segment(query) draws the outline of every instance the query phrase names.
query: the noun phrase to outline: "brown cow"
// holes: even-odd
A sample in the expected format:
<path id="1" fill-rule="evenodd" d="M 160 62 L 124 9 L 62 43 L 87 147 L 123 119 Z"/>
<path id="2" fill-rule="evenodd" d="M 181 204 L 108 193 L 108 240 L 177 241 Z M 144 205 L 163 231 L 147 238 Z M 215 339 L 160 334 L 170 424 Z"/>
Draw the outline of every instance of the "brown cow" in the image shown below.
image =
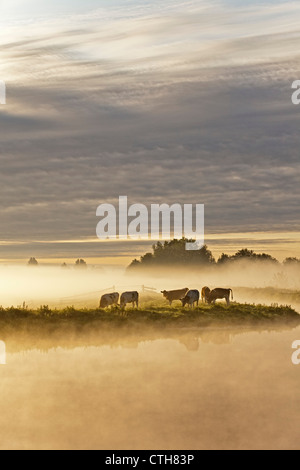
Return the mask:
<path id="1" fill-rule="evenodd" d="M 230 305 L 230 291 L 231 293 L 231 297 L 233 301 L 233 293 L 232 289 L 230 289 L 216 288 L 210 292 L 208 299 L 208 303 L 211 304 L 211 303 L 215 304 L 216 300 L 219 299 L 225 299 L 227 303 L 227 305 Z"/>
<path id="2" fill-rule="evenodd" d="M 185 297 L 185 296 L 189 290 L 188 288 L 186 288 L 182 289 L 169 291 L 165 291 L 167 290 L 161 291 L 161 292 L 166 299 L 167 300 L 169 301 L 170 306 L 171 306 L 173 301 L 178 300 L 180 300 Z"/>
<path id="3" fill-rule="evenodd" d="M 201 297 L 202 303 L 205 302 L 207 303 L 208 301 L 209 296 L 211 291 L 209 287 L 206 286 L 202 288 L 201 293 Z"/>

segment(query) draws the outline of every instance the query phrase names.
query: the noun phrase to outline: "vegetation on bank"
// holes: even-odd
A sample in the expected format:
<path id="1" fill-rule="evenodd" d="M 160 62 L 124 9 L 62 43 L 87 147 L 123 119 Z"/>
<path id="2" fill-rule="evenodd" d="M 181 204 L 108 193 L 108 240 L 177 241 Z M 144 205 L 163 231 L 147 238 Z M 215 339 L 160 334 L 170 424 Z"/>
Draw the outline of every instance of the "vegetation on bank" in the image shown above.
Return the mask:
<path id="1" fill-rule="evenodd" d="M 300 323 L 300 315 L 289 306 L 280 306 L 275 304 L 271 306 L 233 303 L 228 307 L 222 303 L 211 306 L 204 304 L 195 309 L 183 308 L 179 306 L 169 307 L 157 302 L 145 302 L 140 309 L 127 308 L 124 313 L 117 307 L 102 309 L 77 309 L 73 307 L 69 307 L 62 309 L 52 309 L 47 306 L 42 306 L 36 310 L 11 307 L 7 308 L 0 308 L 0 327 L 22 323 L 37 323 L 41 324 L 49 322 L 74 323 L 81 325 L 92 323 L 109 324 L 113 326 L 128 324 L 147 324 L 189 326 L 203 326 L 217 324 L 244 324 L 256 322 L 291 322 Z"/>

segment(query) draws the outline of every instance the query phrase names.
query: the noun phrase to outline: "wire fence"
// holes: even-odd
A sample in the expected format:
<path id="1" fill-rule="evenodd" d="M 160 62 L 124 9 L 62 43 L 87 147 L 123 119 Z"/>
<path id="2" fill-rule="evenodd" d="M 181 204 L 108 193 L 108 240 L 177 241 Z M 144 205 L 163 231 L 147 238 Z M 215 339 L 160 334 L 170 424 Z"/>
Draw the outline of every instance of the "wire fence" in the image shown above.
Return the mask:
<path id="1" fill-rule="evenodd" d="M 133 290 L 135 289 L 143 293 L 157 293 L 157 289 L 156 288 L 143 285 L 139 285 L 133 286 L 132 285 L 120 286 L 122 285 L 116 286 L 115 285 L 110 287 L 103 289 L 95 291 L 78 294 L 66 297 L 60 298 L 60 302 L 63 303 L 67 301 L 78 299 L 79 300 L 76 301 L 80 303 L 80 299 L 82 299 L 82 302 L 86 301 L 86 297 L 93 297 L 100 296 L 106 293 L 116 292 L 118 290 L 129 289 Z"/>

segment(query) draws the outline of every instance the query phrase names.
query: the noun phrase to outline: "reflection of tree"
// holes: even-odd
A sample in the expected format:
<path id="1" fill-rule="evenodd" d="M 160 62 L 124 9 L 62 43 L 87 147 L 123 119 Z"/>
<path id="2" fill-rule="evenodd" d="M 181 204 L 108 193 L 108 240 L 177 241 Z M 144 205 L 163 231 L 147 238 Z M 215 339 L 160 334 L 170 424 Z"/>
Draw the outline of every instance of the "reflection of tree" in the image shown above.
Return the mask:
<path id="1" fill-rule="evenodd" d="M 287 266 L 300 266 L 300 259 L 299 259 L 295 257 L 289 257 L 284 260 L 283 264 Z"/>
<path id="2" fill-rule="evenodd" d="M 199 350 L 200 342 L 198 337 L 193 334 L 194 335 L 188 335 L 180 338 L 178 341 L 185 346 L 188 351 L 197 351 Z"/>
<path id="3" fill-rule="evenodd" d="M 224 344 L 231 344 L 232 340 L 233 333 L 229 330 L 223 330 L 219 329 L 221 330 L 212 330 L 206 331 L 201 334 L 201 341 L 204 343 L 212 343 L 217 345 Z"/>

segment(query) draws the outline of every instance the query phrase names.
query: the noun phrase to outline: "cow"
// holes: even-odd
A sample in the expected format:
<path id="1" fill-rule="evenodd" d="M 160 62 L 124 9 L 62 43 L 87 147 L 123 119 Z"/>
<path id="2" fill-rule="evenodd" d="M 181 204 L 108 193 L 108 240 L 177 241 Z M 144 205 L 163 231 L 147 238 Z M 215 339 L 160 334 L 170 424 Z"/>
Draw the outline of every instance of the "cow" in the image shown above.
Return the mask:
<path id="1" fill-rule="evenodd" d="M 184 308 L 187 303 L 191 308 L 194 307 L 195 302 L 196 303 L 198 307 L 199 303 L 200 294 L 198 290 L 189 290 L 186 294 L 184 298 L 181 299 L 182 305 Z"/>
<path id="2" fill-rule="evenodd" d="M 216 288 L 210 292 L 208 299 L 208 303 L 211 304 L 211 303 L 215 304 L 216 300 L 219 299 L 225 299 L 227 303 L 228 307 L 230 304 L 230 294 L 231 292 L 231 297 L 233 301 L 233 293 L 232 289 L 230 289 Z"/>
<path id="3" fill-rule="evenodd" d="M 201 293 L 201 297 L 202 303 L 205 302 L 207 303 L 208 301 L 209 296 L 211 291 L 209 287 L 206 286 L 202 288 Z"/>
<path id="4" fill-rule="evenodd" d="M 100 308 L 105 308 L 113 305 L 117 305 L 119 300 L 119 293 L 109 293 L 111 294 L 106 294 L 101 297 L 100 302 Z"/>
<path id="5" fill-rule="evenodd" d="M 134 308 L 136 304 L 137 309 L 139 305 L 139 293 L 136 291 L 132 291 L 134 292 L 125 292 L 121 295 L 120 304 L 121 308 L 124 309 L 128 303 L 132 303 L 133 308 Z"/>
<path id="6" fill-rule="evenodd" d="M 170 306 L 171 306 L 173 301 L 177 300 L 181 300 L 186 294 L 189 290 L 188 288 L 183 288 L 183 289 L 168 291 L 165 290 L 161 292 L 166 299 L 167 300 L 169 301 Z"/>

